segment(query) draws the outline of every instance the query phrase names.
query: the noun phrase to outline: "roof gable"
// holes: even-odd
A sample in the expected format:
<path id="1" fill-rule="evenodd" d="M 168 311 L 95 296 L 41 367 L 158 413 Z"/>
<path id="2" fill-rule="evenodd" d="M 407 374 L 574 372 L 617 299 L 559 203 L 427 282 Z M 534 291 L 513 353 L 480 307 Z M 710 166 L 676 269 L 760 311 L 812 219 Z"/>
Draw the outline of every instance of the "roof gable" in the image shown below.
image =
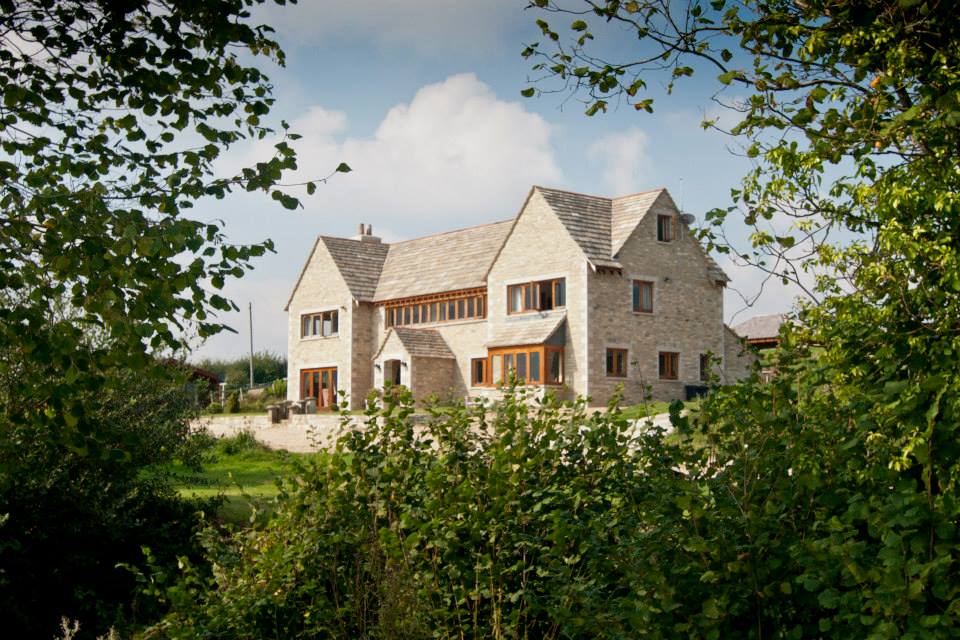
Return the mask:
<path id="1" fill-rule="evenodd" d="M 611 256 L 616 257 L 626 242 L 653 206 L 659 201 L 663 205 L 676 209 L 666 189 L 662 188 L 616 198 L 612 200 L 611 213 Z"/>
<path id="2" fill-rule="evenodd" d="M 596 266 L 620 266 L 611 256 L 611 200 L 603 197 L 592 196 L 537 186 L 534 190 L 541 194 L 553 212 L 590 262 Z"/>
<path id="3" fill-rule="evenodd" d="M 359 300 L 372 300 L 390 247 L 379 242 L 363 241 L 331 237 L 321 236 L 321 240 L 326 247 L 355 298 Z"/>
<path id="4" fill-rule="evenodd" d="M 358 300 L 368 300 L 372 299 L 388 247 L 381 243 L 323 236 L 318 236 L 307 259 L 301 269 L 284 309 L 288 310 L 302 282 L 307 270 L 317 254 L 318 249 L 326 252 L 335 265 L 340 276 L 350 291 L 351 295 Z"/>

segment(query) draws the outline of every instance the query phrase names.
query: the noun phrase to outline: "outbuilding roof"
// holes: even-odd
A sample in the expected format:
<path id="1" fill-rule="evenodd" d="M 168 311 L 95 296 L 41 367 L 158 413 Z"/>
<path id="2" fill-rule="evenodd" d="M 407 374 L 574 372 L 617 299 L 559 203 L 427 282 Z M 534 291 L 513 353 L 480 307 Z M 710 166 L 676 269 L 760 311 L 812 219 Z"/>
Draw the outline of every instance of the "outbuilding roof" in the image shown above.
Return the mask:
<path id="1" fill-rule="evenodd" d="M 760 340 L 775 339 L 778 337 L 780 328 L 782 324 L 787 318 L 787 314 L 771 314 L 767 315 L 756 316 L 736 325 L 732 328 L 735 333 L 748 340 Z"/>

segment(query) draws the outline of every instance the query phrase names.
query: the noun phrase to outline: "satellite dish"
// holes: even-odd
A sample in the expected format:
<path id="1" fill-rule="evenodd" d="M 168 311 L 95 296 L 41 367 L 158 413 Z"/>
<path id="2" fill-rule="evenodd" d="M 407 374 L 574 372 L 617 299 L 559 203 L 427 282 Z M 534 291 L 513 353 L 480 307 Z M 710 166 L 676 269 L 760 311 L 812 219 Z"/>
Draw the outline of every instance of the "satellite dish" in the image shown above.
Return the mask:
<path id="1" fill-rule="evenodd" d="M 680 221 L 684 224 L 688 226 L 694 222 L 696 218 L 693 214 L 687 213 L 681 213 L 679 217 Z"/>

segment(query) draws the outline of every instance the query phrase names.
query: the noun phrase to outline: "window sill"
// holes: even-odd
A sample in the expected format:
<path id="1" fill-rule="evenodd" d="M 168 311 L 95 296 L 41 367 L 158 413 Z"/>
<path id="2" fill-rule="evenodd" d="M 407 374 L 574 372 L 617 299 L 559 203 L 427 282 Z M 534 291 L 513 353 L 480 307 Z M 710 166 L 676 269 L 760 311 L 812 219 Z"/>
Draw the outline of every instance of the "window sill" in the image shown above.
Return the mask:
<path id="1" fill-rule="evenodd" d="M 550 387 L 562 387 L 564 383 L 542 383 L 520 384 L 518 382 L 517 387 L 529 388 Z M 470 388 L 475 389 L 494 389 L 507 388 L 508 384 L 495 384 L 472 384 Z"/>
<path id="2" fill-rule="evenodd" d="M 640 311 L 632 310 L 631 313 L 636 316 L 654 316 L 656 312 L 652 311 Z"/>
<path id="3" fill-rule="evenodd" d="M 326 336 L 304 336 L 300 338 L 300 342 L 319 341 L 340 338 L 339 333 Z"/>

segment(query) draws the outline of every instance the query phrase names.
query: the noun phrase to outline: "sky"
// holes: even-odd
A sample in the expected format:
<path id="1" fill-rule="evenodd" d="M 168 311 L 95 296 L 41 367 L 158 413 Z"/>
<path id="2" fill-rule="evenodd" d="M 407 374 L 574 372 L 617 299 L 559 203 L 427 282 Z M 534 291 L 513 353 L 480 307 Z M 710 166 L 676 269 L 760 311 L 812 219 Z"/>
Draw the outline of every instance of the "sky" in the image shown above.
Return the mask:
<path id="1" fill-rule="evenodd" d="M 730 191 L 751 167 L 734 138 L 699 126 L 705 116 L 728 125 L 737 120 L 717 102 L 735 102 L 739 96 L 715 95 L 720 86 L 706 69 L 667 95 L 661 78 L 650 79 L 655 108 L 653 115 L 615 104 L 608 113 L 588 118 L 577 96 L 547 92 L 525 99 L 519 92 L 532 84 L 531 62 L 519 55 L 525 45 L 541 40 L 535 13 L 525 10 L 526 0 L 302 0 L 300 5 L 264 7 L 252 19 L 272 26 L 286 54 L 285 68 L 259 62 L 274 83 L 276 106 L 270 118 L 287 120 L 297 134 L 298 172 L 284 179 L 287 183 L 327 176 L 342 161 L 353 171 L 335 176 L 310 196 L 300 191 L 304 208 L 291 213 L 264 195 L 243 193 L 198 205 L 197 217 L 223 220 L 227 237 L 238 245 L 272 239 L 277 252 L 256 260 L 254 270 L 227 285 L 226 294 L 242 311 L 219 316 L 238 332 L 225 332 L 197 346 L 190 359 L 240 357 L 249 351 L 248 304 L 253 303 L 253 349 L 286 353 L 287 317 L 283 308 L 317 235 L 353 236 L 359 223 L 372 224 L 374 234 L 389 242 L 515 217 L 532 184 L 613 197 L 665 186 L 682 209 L 701 220 L 708 209 L 731 204 Z M 725 296 L 725 319 L 735 324 L 755 315 L 788 310 L 796 290 L 766 280 L 763 272 L 714 256 L 732 279 Z M 226 173 L 269 156 L 275 139 L 236 146 L 216 168 Z M 611 53 L 629 56 L 635 47 L 635 34 L 607 31 L 603 43 Z M 746 231 L 731 224 L 729 235 L 742 243 Z"/>

